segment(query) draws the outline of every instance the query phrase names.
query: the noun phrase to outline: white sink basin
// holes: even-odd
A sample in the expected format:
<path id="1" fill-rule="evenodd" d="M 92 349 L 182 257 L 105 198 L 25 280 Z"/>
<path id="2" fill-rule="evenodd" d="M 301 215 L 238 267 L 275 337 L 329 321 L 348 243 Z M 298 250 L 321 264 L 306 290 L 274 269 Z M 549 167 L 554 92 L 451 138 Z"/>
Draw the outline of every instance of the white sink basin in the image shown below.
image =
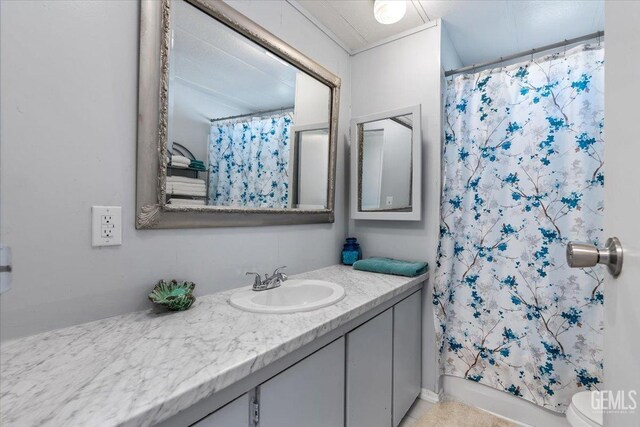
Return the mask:
<path id="1" fill-rule="evenodd" d="M 343 287 L 334 283 L 318 280 L 298 280 L 292 279 L 284 282 L 280 287 L 262 291 L 254 291 L 250 289 L 239 291 L 231 295 L 230 304 L 235 307 L 246 311 L 262 313 L 290 313 L 314 310 L 334 304 L 344 298 L 345 292 Z"/>

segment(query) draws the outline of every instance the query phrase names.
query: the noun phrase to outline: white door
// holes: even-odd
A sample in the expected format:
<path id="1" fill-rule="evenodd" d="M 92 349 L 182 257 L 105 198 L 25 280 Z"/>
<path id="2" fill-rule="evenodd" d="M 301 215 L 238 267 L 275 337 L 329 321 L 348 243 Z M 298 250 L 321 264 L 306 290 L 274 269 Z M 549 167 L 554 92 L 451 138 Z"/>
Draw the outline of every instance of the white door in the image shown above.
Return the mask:
<path id="1" fill-rule="evenodd" d="M 606 39 L 605 68 L 605 237 L 617 236 L 622 243 L 624 254 L 622 273 L 617 278 L 607 275 L 605 282 L 605 357 L 604 364 L 605 388 L 617 402 L 603 402 L 605 409 L 604 424 L 608 427 L 640 427 L 640 214 L 640 36 L 638 32 L 640 20 L 640 2 L 606 1 L 605 6 L 605 35 Z"/>
<path id="2" fill-rule="evenodd" d="M 363 146 L 362 185 L 362 209 L 377 209 L 383 206 L 381 199 L 381 188 L 383 165 L 384 139 L 384 131 L 381 129 L 364 130 L 365 134 L 364 139 L 366 142 L 366 150 Z"/>

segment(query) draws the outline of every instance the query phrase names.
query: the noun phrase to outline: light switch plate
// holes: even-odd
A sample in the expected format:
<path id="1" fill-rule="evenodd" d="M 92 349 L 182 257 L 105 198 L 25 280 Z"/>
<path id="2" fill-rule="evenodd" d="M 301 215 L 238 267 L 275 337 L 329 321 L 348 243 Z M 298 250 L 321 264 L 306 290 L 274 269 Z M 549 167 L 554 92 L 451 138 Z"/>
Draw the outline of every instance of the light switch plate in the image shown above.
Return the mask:
<path id="1" fill-rule="evenodd" d="M 122 224 L 121 207 L 111 206 L 92 206 L 92 246 L 113 246 L 122 244 Z"/>

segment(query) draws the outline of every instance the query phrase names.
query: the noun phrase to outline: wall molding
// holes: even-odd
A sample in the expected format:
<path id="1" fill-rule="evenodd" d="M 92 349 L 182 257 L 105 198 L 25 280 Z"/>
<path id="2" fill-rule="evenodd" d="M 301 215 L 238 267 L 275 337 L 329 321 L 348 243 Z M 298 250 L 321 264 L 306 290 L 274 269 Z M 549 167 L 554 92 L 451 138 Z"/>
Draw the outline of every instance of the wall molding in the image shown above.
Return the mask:
<path id="1" fill-rule="evenodd" d="M 434 392 L 434 391 L 423 388 L 422 387 L 419 397 L 421 399 L 434 404 L 443 401 L 444 396 L 442 390 L 438 393 Z"/>
<path id="2" fill-rule="evenodd" d="M 352 51 L 339 37 L 323 24 L 314 16 L 299 3 L 295 0 L 286 0 L 289 5 L 290 5 L 301 14 L 322 32 L 341 48 L 348 54 L 351 56 L 353 55 Z"/>
<path id="3" fill-rule="evenodd" d="M 534 427 L 534 426 L 520 422 L 520 421 L 510 418 L 494 412 L 481 408 L 475 408 L 477 409 L 484 412 L 488 413 L 494 416 L 507 421 L 521 427 Z"/>
<path id="4" fill-rule="evenodd" d="M 484 411 L 522 427 L 542 426 L 549 427 L 568 427 L 568 423 L 564 415 L 544 408 L 526 400 L 486 385 L 451 375 L 442 375 L 441 380 L 444 393 L 443 399 L 463 403 Z"/>
<path id="5" fill-rule="evenodd" d="M 420 399 L 428 402 L 434 404 L 449 400 L 452 401 L 458 401 L 454 398 L 447 398 L 442 390 L 438 393 L 428 389 L 422 388 L 419 397 Z M 520 421 L 507 417 L 498 413 L 481 408 L 476 406 L 470 405 L 479 410 L 490 414 L 494 416 L 512 423 L 521 427 L 533 427 L 532 425 L 524 423 Z"/>
<path id="6" fill-rule="evenodd" d="M 350 55 L 353 56 L 375 48 L 395 41 L 429 29 L 436 27 L 440 25 L 440 19 L 437 19 L 418 26 L 375 42 L 366 45 L 360 48 L 352 50 Z"/>
<path id="7" fill-rule="evenodd" d="M 332 31 L 322 23 L 296 0 L 286 0 L 286 2 L 311 22 L 315 26 L 341 48 L 350 56 L 354 56 L 358 54 L 403 38 L 411 35 L 440 25 L 440 19 L 436 19 L 430 20 L 424 24 L 393 35 L 375 42 L 367 44 L 361 48 L 351 49 Z"/>

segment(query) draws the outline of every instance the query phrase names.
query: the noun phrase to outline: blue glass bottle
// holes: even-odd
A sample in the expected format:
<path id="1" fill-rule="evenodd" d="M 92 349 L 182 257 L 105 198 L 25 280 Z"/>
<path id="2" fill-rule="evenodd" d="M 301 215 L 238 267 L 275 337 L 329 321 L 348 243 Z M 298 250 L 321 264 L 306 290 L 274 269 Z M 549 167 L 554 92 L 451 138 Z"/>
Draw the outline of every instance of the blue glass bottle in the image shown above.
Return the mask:
<path id="1" fill-rule="evenodd" d="M 359 244 L 357 243 L 357 239 L 352 237 L 347 238 L 342 251 L 342 263 L 345 265 L 352 265 L 358 260 L 362 259 L 362 251 Z"/>

